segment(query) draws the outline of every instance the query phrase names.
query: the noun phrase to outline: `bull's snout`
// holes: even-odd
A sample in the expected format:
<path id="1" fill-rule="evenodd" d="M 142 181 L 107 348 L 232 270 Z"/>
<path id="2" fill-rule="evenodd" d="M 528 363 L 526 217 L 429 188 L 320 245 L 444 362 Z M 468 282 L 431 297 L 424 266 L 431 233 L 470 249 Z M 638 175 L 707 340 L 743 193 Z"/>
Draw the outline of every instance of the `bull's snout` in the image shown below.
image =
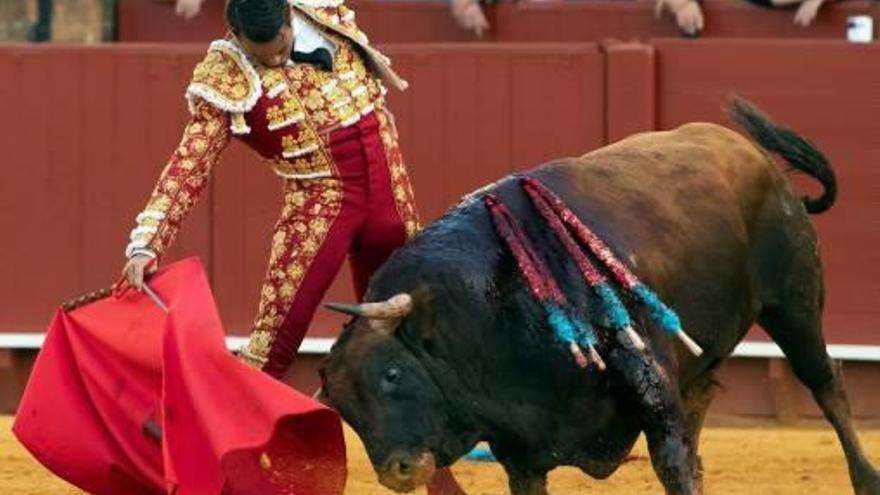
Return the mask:
<path id="1" fill-rule="evenodd" d="M 394 491 L 403 492 L 409 492 L 420 486 L 428 483 L 434 475 L 436 468 L 436 463 L 433 454 L 427 452 L 417 455 L 399 454 L 392 454 L 378 471 L 380 483 Z"/>

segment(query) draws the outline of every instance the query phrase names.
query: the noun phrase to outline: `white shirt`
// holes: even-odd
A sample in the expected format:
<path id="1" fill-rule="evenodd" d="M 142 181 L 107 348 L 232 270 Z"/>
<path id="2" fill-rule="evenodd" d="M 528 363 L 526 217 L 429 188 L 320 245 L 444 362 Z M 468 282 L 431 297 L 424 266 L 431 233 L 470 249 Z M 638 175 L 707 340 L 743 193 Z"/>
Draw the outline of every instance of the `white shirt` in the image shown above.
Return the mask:
<path id="1" fill-rule="evenodd" d="M 326 38 L 318 27 L 309 19 L 295 10 L 292 11 L 292 25 L 295 39 L 294 42 L 294 51 L 304 53 L 308 53 L 313 51 L 318 48 L 324 48 L 329 51 L 332 58 L 335 54 L 335 45 Z"/>

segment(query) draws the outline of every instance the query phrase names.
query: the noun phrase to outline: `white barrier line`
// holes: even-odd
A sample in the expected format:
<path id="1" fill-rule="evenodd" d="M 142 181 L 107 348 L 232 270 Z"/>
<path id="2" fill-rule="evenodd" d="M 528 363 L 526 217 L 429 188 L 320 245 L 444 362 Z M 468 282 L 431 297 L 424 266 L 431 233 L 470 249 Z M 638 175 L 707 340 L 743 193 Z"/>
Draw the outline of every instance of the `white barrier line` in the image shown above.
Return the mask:
<path id="1" fill-rule="evenodd" d="M 880 346 L 868 345 L 828 344 L 826 347 L 828 353 L 833 359 L 853 361 L 880 361 Z M 768 342 L 742 342 L 736 348 L 733 355 L 737 357 L 778 358 L 783 358 L 784 356 L 781 349 L 774 343 Z"/>
<path id="2" fill-rule="evenodd" d="M 313 337 L 304 339 L 299 349 L 299 354 L 316 354 L 321 355 L 329 353 L 332 346 L 336 339 L 330 338 Z M 236 350 L 246 344 L 248 338 L 241 336 L 227 336 L 226 341 L 227 347 L 231 350 Z"/>
<path id="3" fill-rule="evenodd" d="M 829 344 L 826 349 L 833 359 L 852 361 L 865 361 L 880 362 L 880 346 L 874 345 L 863 345 Z M 775 343 L 765 342 L 752 342 L 748 341 L 738 344 L 733 353 L 732 357 L 753 358 L 783 358 L 784 354 Z M 41 347 L 46 335 L 42 333 L 0 333 L 0 349 L 37 349 Z M 325 354 L 329 352 L 336 338 L 313 337 L 304 339 L 299 352 L 305 354 Z M 241 336 L 227 336 L 226 341 L 227 347 L 232 350 L 240 348 L 247 342 L 247 337 Z"/>
<path id="4" fill-rule="evenodd" d="M 0 333 L 0 349 L 38 349 L 42 346 L 45 339 L 45 333 Z M 304 339 L 299 352 L 305 354 L 328 354 L 336 338 L 324 338 L 316 337 Z M 235 350 L 244 345 L 247 341 L 247 337 L 239 336 L 228 336 L 226 339 L 226 345 L 231 350 Z"/>

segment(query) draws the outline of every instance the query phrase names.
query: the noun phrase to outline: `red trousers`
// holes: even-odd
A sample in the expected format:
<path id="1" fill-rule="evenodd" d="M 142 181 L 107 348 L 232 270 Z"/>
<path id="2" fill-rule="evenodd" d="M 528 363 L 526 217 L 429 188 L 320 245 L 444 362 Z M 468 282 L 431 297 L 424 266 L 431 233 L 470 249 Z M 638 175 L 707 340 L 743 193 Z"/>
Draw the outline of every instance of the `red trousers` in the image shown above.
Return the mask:
<path id="1" fill-rule="evenodd" d="M 388 164 L 388 151 L 384 145 L 381 132 L 386 132 L 384 117 L 371 113 L 352 126 L 335 131 L 330 137 L 330 151 L 336 174 L 332 178 L 286 180 L 282 214 L 275 227 L 269 264 L 253 332 L 248 343 L 241 351 L 242 358 L 278 378 L 285 373 L 302 341 L 318 305 L 348 255 L 351 263 L 354 286 L 358 300 L 364 295 L 369 278 L 394 250 L 406 241 L 406 232 L 396 195 Z"/>

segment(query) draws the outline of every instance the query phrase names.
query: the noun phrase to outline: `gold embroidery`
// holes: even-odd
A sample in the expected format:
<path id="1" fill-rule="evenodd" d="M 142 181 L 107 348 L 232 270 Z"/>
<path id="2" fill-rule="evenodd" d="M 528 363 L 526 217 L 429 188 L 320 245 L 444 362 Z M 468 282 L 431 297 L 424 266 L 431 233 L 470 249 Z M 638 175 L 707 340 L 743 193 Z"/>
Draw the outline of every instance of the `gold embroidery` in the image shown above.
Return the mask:
<path id="1" fill-rule="evenodd" d="M 193 110 L 196 97 L 206 100 L 219 109 L 228 112 L 246 112 L 253 108 L 262 93 L 259 76 L 242 52 L 231 40 L 218 40 L 212 43 L 206 56 L 194 69 L 192 79 L 186 94 Z"/>
<path id="2" fill-rule="evenodd" d="M 303 274 L 303 268 L 297 263 L 293 263 L 288 269 L 287 273 L 291 280 L 296 281 L 302 278 Z"/>
<path id="3" fill-rule="evenodd" d="M 312 130 L 307 127 L 303 127 L 297 135 L 287 135 L 282 137 L 282 144 L 283 156 L 286 158 L 298 158 L 318 150 L 320 146 L 318 138 Z"/>
<path id="4" fill-rule="evenodd" d="M 270 106 L 267 110 L 267 119 L 269 123 L 270 129 L 274 125 L 280 124 L 286 118 L 281 106 L 276 105 L 274 106 Z"/>
<path id="5" fill-rule="evenodd" d="M 280 104 L 269 106 L 267 112 L 268 129 L 271 131 L 289 126 L 298 123 L 304 119 L 305 115 L 297 99 L 289 96 Z"/>
<path id="6" fill-rule="evenodd" d="M 326 104 L 323 94 L 316 88 L 312 88 L 303 96 L 305 105 L 309 110 L 313 111 L 324 108 Z"/>
<path id="7" fill-rule="evenodd" d="M 333 177 L 311 181 L 286 181 L 284 198 L 287 206 L 277 224 L 273 242 L 273 246 L 258 312 L 250 339 L 240 354 L 245 361 L 260 366 L 265 364 L 277 333 L 285 318 L 307 271 L 341 209 L 342 191 L 341 181 Z"/>
<path id="8" fill-rule="evenodd" d="M 290 178 L 315 178 L 332 174 L 332 164 L 326 149 L 328 131 L 356 123 L 363 116 L 385 105 L 378 85 L 349 40 L 335 33 L 325 31 L 325 35 L 337 46 L 334 61 L 334 72 L 319 70 L 308 64 L 296 64 L 280 68 L 257 68 L 267 98 L 271 98 L 272 103 L 265 105 L 265 116 L 269 132 L 277 132 L 282 155 L 268 160 L 271 167 L 279 176 Z M 321 15 L 329 15 L 336 10 L 335 6 Z M 271 92 L 277 88 L 285 88 L 276 95 Z"/>
<path id="9" fill-rule="evenodd" d="M 355 22 L 355 12 L 351 9 L 344 5 L 340 5 L 337 10 L 340 19 L 340 23 L 343 28 L 347 30 L 352 30 L 357 28 Z"/>
<path id="10" fill-rule="evenodd" d="M 194 204 L 205 186 L 207 178 L 229 140 L 225 115 L 213 106 L 203 102 L 196 102 L 195 113 L 184 132 L 180 142 L 164 170 L 144 211 L 137 219 L 137 226 L 131 237 L 131 242 L 126 250 L 128 256 L 133 249 L 147 249 L 160 257 L 174 237 L 182 219 Z"/>
<path id="11" fill-rule="evenodd" d="M 386 110 L 376 111 L 380 126 L 379 130 L 386 153 L 391 179 L 396 208 L 400 217 L 403 220 L 408 239 L 416 234 L 420 227 L 411 185 L 409 180 L 396 137 L 397 133 L 393 123 L 389 117 Z"/>
<path id="12" fill-rule="evenodd" d="M 283 68 L 266 68 L 261 72 L 260 76 L 262 80 L 264 90 L 268 92 L 274 90 L 279 87 L 282 87 L 286 85 L 286 78 L 283 72 Z"/>
<path id="13" fill-rule="evenodd" d="M 286 117 L 290 118 L 300 116 L 302 116 L 303 112 L 302 108 L 299 104 L 297 100 L 293 98 L 289 98 L 283 102 L 283 112 Z"/>
<path id="14" fill-rule="evenodd" d="M 231 114 L 231 129 L 233 133 L 239 135 L 243 134 L 247 134 L 251 131 L 247 124 L 243 113 L 236 112 Z"/>
<path id="15" fill-rule="evenodd" d="M 289 282 L 284 282 L 281 286 L 279 292 L 282 298 L 286 298 L 288 299 L 292 297 L 294 292 L 294 285 Z"/>

